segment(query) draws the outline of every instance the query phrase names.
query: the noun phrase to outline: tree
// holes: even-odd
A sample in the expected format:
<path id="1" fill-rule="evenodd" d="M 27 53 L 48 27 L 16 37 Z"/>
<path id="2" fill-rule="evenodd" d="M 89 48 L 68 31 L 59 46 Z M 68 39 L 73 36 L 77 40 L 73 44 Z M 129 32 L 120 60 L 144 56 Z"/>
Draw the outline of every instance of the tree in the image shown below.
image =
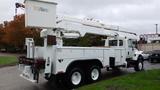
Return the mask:
<path id="1" fill-rule="evenodd" d="M 35 44 L 39 44 L 37 45 L 41 44 L 40 31 L 40 29 L 34 28 L 30 29 L 32 28 L 25 28 L 25 22 L 24 15 L 18 15 L 20 16 L 15 16 L 13 21 L 8 22 L 4 22 L 4 27 L 2 31 L 3 31 L 3 36 L 1 40 L 6 47 L 12 49 L 20 49 L 22 50 L 24 48 L 25 38 L 29 37 L 30 38 L 34 38 L 34 39 L 39 41 Z"/>
<path id="2" fill-rule="evenodd" d="M 105 39 L 108 37 L 104 36 L 97 35 L 91 34 L 86 34 L 85 36 L 77 39 L 64 39 L 64 45 L 67 46 L 81 46 L 85 47 L 96 46 L 104 46 L 104 41 L 101 39 Z"/>

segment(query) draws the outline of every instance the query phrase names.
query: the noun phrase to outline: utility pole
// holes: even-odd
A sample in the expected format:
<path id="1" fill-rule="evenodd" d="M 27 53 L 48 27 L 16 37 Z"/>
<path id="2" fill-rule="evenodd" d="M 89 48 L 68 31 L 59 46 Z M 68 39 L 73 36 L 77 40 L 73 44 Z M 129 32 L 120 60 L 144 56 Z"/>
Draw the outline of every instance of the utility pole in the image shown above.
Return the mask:
<path id="1" fill-rule="evenodd" d="M 154 24 L 156 25 L 156 34 L 158 34 L 158 24 Z"/>

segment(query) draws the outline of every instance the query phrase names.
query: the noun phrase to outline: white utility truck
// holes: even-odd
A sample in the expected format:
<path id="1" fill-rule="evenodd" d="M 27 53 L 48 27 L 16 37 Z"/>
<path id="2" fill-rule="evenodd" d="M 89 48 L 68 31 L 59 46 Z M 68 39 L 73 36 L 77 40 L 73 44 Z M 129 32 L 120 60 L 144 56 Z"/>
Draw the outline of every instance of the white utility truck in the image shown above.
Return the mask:
<path id="1" fill-rule="evenodd" d="M 133 67 L 137 71 L 143 70 L 143 59 L 142 55 L 135 53 L 136 48 L 135 48 L 138 37 L 135 33 L 117 30 L 99 22 L 91 20 L 84 20 L 67 17 L 56 17 L 56 2 L 37 0 L 25 0 L 26 22 L 26 26 L 33 27 L 38 27 L 43 29 L 40 34 L 43 39 L 44 37 L 44 47 L 39 47 L 34 45 L 34 40 L 31 38 L 26 38 L 27 53 L 27 57 L 19 57 L 19 63 L 20 69 L 23 70 L 22 77 L 29 80 L 33 82 L 38 82 L 39 73 L 43 73 L 45 78 L 48 80 L 54 79 L 57 83 L 62 82 L 67 82 L 66 84 L 72 87 L 77 87 L 83 84 L 84 81 L 94 82 L 100 79 L 101 69 L 105 68 L 109 70 L 120 67 L 126 68 Z M 92 47 L 65 46 L 63 46 L 63 39 L 65 38 L 70 39 L 83 37 L 87 34 L 91 34 L 95 35 L 106 36 L 106 38 L 102 38 L 105 42 L 103 46 L 97 47 L 92 46 Z"/>

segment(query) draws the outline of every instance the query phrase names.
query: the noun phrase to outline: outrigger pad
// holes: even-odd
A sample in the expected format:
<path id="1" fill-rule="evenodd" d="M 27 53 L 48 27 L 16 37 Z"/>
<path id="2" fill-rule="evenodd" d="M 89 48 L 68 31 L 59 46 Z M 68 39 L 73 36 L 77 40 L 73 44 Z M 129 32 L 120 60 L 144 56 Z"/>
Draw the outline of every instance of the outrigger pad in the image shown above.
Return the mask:
<path id="1" fill-rule="evenodd" d="M 37 82 L 38 83 L 39 82 L 39 78 L 40 70 L 43 70 L 45 67 L 45 60 L 43 59 L 33 59 L 27 58 L 24 56 L 20 56 L 19 59 L 19 70 L 22 71 L 22 74 L 19 76 L 23 77 L 23 78 L 28 80 L 32 82 Z"/>
<path id="2" fill-rule="evenodd" d="M 38 82 L 36 81 L 38 80 L 34 80 L 34 74 L 33 74 L 31 66 L 24 66 L 24 69 L 21 75 L 20 76 L 25 79 L 34 83 Z"/>

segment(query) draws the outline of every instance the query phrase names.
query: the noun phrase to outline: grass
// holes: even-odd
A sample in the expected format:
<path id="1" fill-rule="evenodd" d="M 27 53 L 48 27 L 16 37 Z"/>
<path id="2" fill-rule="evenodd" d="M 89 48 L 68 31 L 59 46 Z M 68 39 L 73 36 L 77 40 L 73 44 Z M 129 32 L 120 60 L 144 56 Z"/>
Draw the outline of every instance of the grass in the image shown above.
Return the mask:
<path id="1" fill-rule="evenodd" d="M 101 81 L 100 82 L 85 86 L 78 89 L 79 90 L 160 90 L 160 70 L 149 70 L 151 71 L 146 71 L 134 73 L 127 75 L 122 76 L 107 80 Z"/>
<path id="2" fill-rule="evenodd" d="M 17 58 L 14 56 L 0 56 L 0 66 L 8 65 L 12 65 L 17 63 Z"/>

